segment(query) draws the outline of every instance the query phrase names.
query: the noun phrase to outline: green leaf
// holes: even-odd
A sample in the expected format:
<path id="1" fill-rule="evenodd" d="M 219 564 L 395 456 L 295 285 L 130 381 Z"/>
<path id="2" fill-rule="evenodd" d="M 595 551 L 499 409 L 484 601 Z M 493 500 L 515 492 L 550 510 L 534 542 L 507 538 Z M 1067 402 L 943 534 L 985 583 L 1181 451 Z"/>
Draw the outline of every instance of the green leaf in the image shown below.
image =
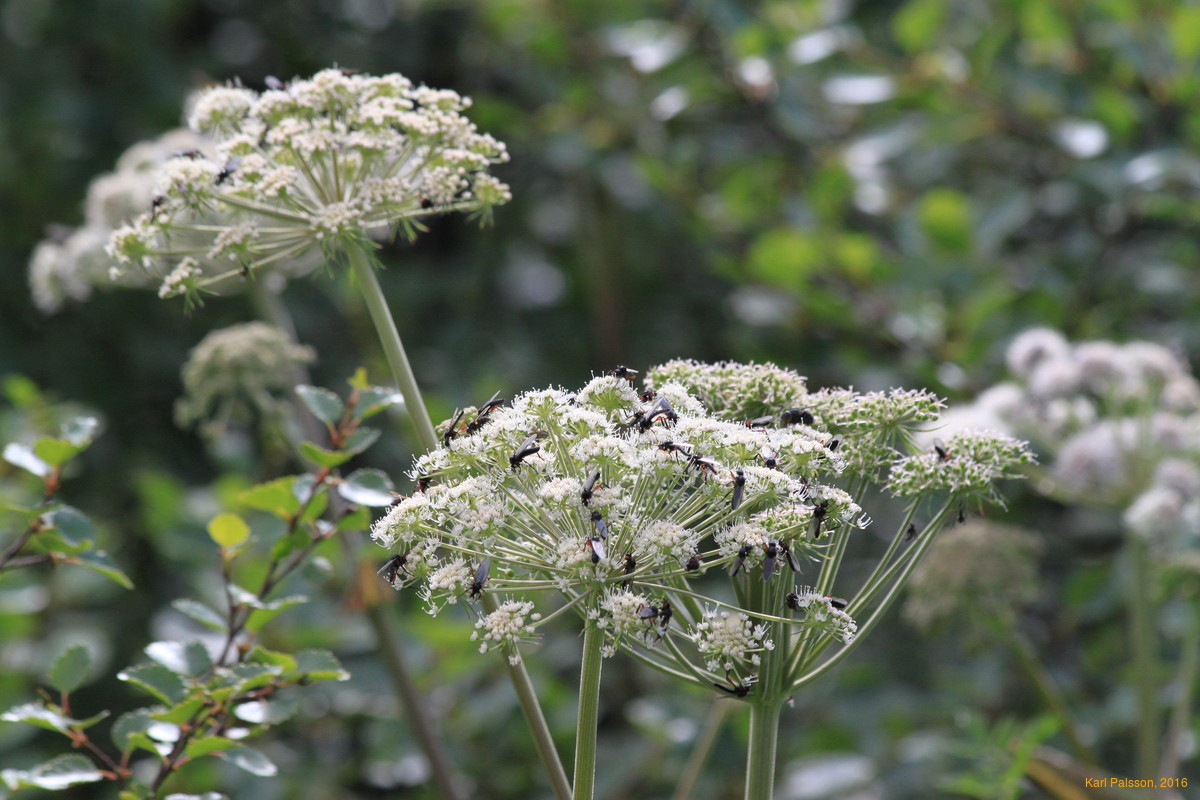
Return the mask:
<path id="1" fill-rule="evenodd" d="M 0 778 L 10 789 L 31 788 L 50 790 L 61 790 L 74 785 L 99 781 L 105 778 L 87 757 L 79 754 L 68 754 L 57 757 L 30 770 L 3 770 L 0 774 Z"/>
<path id="2" fill-rule="evenodd" d="M 333 427 L 337 426 L 341 419 L 345 409 L 344 402 L 333 392 L 324 388 L 306 385 L 298 385 L 296 389 L 296 393 L 313 414 L 320 420 Z"/>
<path id="3" fill-rule="evenodd" d="M 177 705 L 185 699 L 187 691 L 182 679 L 179 675 L 160 663 L 139 665 L 125 669 L 117 675 L 118 679 L 135 685 L 171 706 Z"/>
<path id="4" fill-rule="evenodd" d="M 381 387 L 370 387 L 362 390 L 357 404 L 354 410 L 354 418 L 360 420 L 368 418 L 392 406 L 404 406 L 403 395 L 393 389 Z"/>
<path id="5" fill-rule="evenodd" d="M 292 517 L 300 508 L 301 502 L 295 495 L 293 489 L 298 476 L 288 476 L 254 486 L 238 495 L 241 502 L 251 508 L 271 513 L 286 519 Z"/>
<path id="6" fill-rule="evenodd" d="M 893 18 L 893 32 L 897 40 L 908 52 L 913 53 L 926 49 L 936 41 L 945 23 L 948 9 L 946 0 L 909 0 Z"/>
<path id="7" fill-rule="evenodd" d="M 222 687 L 229 689 L 234 693 L 240 693 L 265 686 L 274 682 L 277 677 L 281 676 L 283 671 L 281 667 L 275 665 L 260 663 L 243 663 L 219 671 L 215 684 Z"/>
<path id="8" fill-rule="evenodd" d="M 117 718 L 112 727 L 110 735 L 113 742 L 123 754 L 131 751 L 136 747 L 140 746 L 153 752 L 157 752 L 152 742 L 144 735 L 154 721 L 152 715 L 166 710 L 162 705 L 132 710 L 123 714 Z M 143 734 L 144 741 L 136 741 L 136 735 Z"/>
<path id="9" fill-rule="evenodd" d="M 227 630 L 226 619 L 218 612 L 200 602 L 184 598 L 172 601 L 172 606 L 182 613 L 203 625 L 214 630 L 223 632 Z"/>
<path id="10" fill-rule="evenodd" d="M 13 406 L 23 409 L 32 409 L 45 403 L 44 399 L 35 382 L 23 375 L 16 373 L 11 373 L 3 377 L 3 392 Z"/>
<path id="11" fill-rule="evenodd" d="M 284 611 L 309 601 L 309 597 L 301 595 L 290 596 L 268 603 L 261 603 L 248 617 L 244 627 L 251 632 L 256 632 Z"/>
<path id="12" fill-rule="evenodd" d="M 304 458 L 320 467 L 331 468 L 338 466 L 351 458 L 353 453 L 329 450 L 306 441 L 301 443 L 299 447 L 301 454 Z"/>
<path id="13" fill-rule="evenodd" d="M 343 446 L 343 451 L 352 455 L 360 453 L 372 445 L 378 439 L 382 432 L 378 429 L 360 427 L 348 436 Z"/>
<path id="14" fill-rule="evenodd" d="M 211 669 L 213 662 L 207 650 L 201 642 L 195 640 L 185 643 L 170 641 L 160 641 L 152 643 L 145 648 L 145 652 L 150 658 L 174 672 L 191 677 L 199 677 Z"/>
<path id="15" fill-rule="evenodd" d="M 191 719 L 196 712 L 206 704 L 207 698 L 200 696 L 194 696 L 168 709 L 157 710 L 151 715 L 153 720 L 166 722 L 181 725 Z"/>
<path id="16" fill-rule="evenodd" d="M 258 750 L 243 746 L 217 753 L 217 755 L 232 764 L 255 775 L 262 777 L 269 777 L 277 774 L 277 767 L 263 754 Z"/>
<path id="17" fill-rule="evenodd" d="M 0 715 L 0 721 L 16 722 L 28 724 L 41 728 L 62 733 L 66 733 L 70 728 L 85 729 L 94 725 L 108 717 L 110 712 L 106 710 L 87 718 L 77 719 L 64 715 L 58 707 L 36 702 L 17 706 Z"/>
<path id="18" fill-rule="evenodd" d="M 347 501 L 365 506 L 380 507 L 390 505 L 393 499 L 394 486 L 389 476 L 380 470 L 371 468 L 358 469 L 344 478 L 337 488 L 339 494 Z"/>
<path id="19" fill-rule="evenodd" d="M 237 705 L 234 711 L 235 716 L 242 721 L 257 725 L 271 725 L 280 723 L 293 716 L 297 709 L 298 703 L 291 699 L 284 699 L 271 701 L 261 700 L 253 701 Z"/>
<path id="20" fill-rule="evenodd" d="M 54 662 L 49 671 L 48 680 L 50 686 L 62 693 L 69 693 L 85 683 L 91 664 L 90 652 L 84 644 L 75 644 L 65 650 Z"/>
<path id="21" fill-rule="evenodd" d="M 248 663 L 259 663 L 280 668 L 283 674 L 289 674 L 295 671 L 297 664 L 296 660 L 291 654 L 267 650 L 261 647 L 257 647 L 249 654 Z"/>
<path id="22" fill-rule="evenodd" d="M 81 450 L 91 443 L 99 427 L 99 422 L 96 417 L 86 416 L 71 419 L 62 425 L 61 437 L 74 446 Z"/>
<path id="23" fill-rule="evenodd" d="M 76 554 L 69 560 L 100 573 L 127 589 L 134 589 L 133 583 L 111 560 L 105 551 L 95 550 Z"/>
<path id="24" fill-rule="evenodd" d="M 323 486 L 320 491 L 305 508 L 300 518 L 301 523 L 311 523 L 319 518 L 324 512 L 328 506 L 329 498 Z"/>
<path id="25" fill-rule="evenodd" d="M 352 389 L 366 390 L 369 386 L 368 381 L 368 374 L 365 367 L 359 366 L 347 381 Z"/>
<path id="26" fill-rule="evenodd" d="M 191 740 L 185 748 L 185 755 L 192 759 L 230 749 L 238 745 L 236 741 L 220 736 L 206 736 Z"/>
<path id="27" fill-rule="evenodd" d="M 329 650 L 311 649 L 299 651 L 295 656 L 297 664 L 296 673 L 302 676 L 309 682 L 333 680 L 343 681 L 349 679 L 350 675 L 342 666 L 336 657 Z"/>
<path id="28" fill-rule="evenodd" d="M 17 443 L 10 443 L 5 446 L 3 453 L 4 460 L 39 477 L 45 477 L 51 473 L 51 466 L 36 455 L 28 445 Z"/>
<path id="29" fill-rule="evenodd" d="M 75 547 L 82 546 L 94 542 L 96 537 L 95 530 L 89 518 L 77 509 L 70 506 L 62 506 L 46 514 L 47 524 L 58 532 L 65 542 Z"/>
<path id="30" fill-rule="evenodd" d="M 218 515 L 211 520 L 208 526 L 208 532 L 211 538 L 222 548 L 229 549 L 241 544 L 249 537 L 250 529 L 246 522 L 237 514 L 226 512 Z"/>
<path id="31" fill-rule="evenodd" d="M 66 440 L 52 437 L 41 437 L 34 443 L 33 450 L 36 456 L 52 467 L 60 467 L 80 452 L 84 448 L 74 445 Z"/>

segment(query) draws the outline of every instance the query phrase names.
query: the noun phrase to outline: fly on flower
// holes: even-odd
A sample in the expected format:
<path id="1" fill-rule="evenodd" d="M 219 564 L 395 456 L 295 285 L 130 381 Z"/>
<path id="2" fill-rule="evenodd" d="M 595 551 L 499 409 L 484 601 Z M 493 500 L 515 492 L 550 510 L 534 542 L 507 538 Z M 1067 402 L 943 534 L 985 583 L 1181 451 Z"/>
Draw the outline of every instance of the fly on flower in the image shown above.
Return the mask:
<path id="1" fill-rule="evenodd" d="M 628 576 L 632 574 L 635 571 L 637 564 L 636 558 L 630 553 L 626 553 L 624 559 L 624 574 Z M 632 578 L 627 577 L 622 583 L 623 588 L 628 588 L 632 583 Z"/>
<path id="2" fill-rule="evenodd" d="M 823 500 L 814 506 L 812 513 L 811 529 L 810 533 L 813 540 L 820 539 L 821 533 L 822 523 L 827 515 L 829 504 L 828 500 Z"/>
<path id="3" fill-rule="evenodd" d="M 791 408 L 782 412 L 780 416 L 782 424 L 785 426 L 800 424 L 811 427 L 815 420 L 813 415 L 808 409 Z"/>
<path id="4" fill-rule="evenodd" d="M 456 413 L 443 435 L 443 446 L 449 450 L 451 440 L 457 436 L 459 424 L 465 412 L 461 409 L 456 409 Z"/>
<path id="5" fill-rule="evenodd" d="M 476 571 L 471 585 L 469 589 L 469 594 L 472 599 L 478 599 L 482 593 L 483 589 L 489 578 L 491 562 L 491 557 L 487 556 L 481 561 Z"/>
<path id="6" fill-rule="evenodd" d="M 797 559 L 789 546 L 783 541 L 779 541 L 778 546 L 780 551 L 784 555 L 785 560 L 789 567 L 794 573 L 798 573 L 802 571 Z"/>
<path id="7" fill-rule="evenodd" d="M 661 640 L 668 630 L 673 613 L 671 605 L 665 597 L 658 606 L 653 605 L 643 606 L 639 611 L 639 618 L 648 621 L 657 620 L 657 632 L 653 643 Z"/>
<path id="8" fill-rule="evenodd" d="M 623 365 L 618 365 L 615 369 L 611 370 L 608 374 L 619 379 L 626 379 L 632 384 L 635 380 L 638 371 L 627 367 Z"/>
<path id="9" fill-rule="evenodd" d="M 740 548 L 736 557 L 731 564 L 729 571 L 730 577 L 735 576 L 744 568 L 745 561 L 752 551 L 752 545 L 746 544 Z"/>
<path id="10" fill-rule="evenodd" d="M 407 554 L 395 554 L 377 571 L 391 587 L 398 589 L 397 582 L 404 583 L 400 578 L 400 573 L 404 570 L 407 560 Z"/>
<path id="11" fill-rule="evenodd" d="M 739 468 L 733 471 L 733 478 L 734 482 L 731 500 L 731 510 L 736 511 L 741 506 L 743 501 L 746 482 L 746 477 L 743 469 Z"/>
<path id="12" fill-rule="evenodd" d="M 745 427 L 757 431 L 764 431 L 773 424 L 774 417 L 770 415 L 766 415 L 757 418 L 744 420 Z"/>
<path id="13" fill-rule="evenodd" d="M 526 458 L 540 452 L 541 448 L 536 443 L 539 439 L 547 435 L 541 431 L 530 434 L 521 445 L 509 458 L 509 462 L 512 469 L 515 472 Z"/>
<path id="14" fill-rule="evenodd" d="M 772 576 L 776 565 L 776 561 L 779 553 L 779 542 L 772 540 L 763 546 L 764 550 L 764 558 L 762 566 L 763 570 L 763 581 L 769 580 Z"/>
<path id="15" fill-rule="evenodd" d="M 584 506 L 588 506 L 593 496 L 594 491 L 600 476 L 600 468 L 595 468 L 584 483 L 580 493 L 581 501 Z"/>
<path id="16" fill-rule="evenodd" d="M 938 438 L 933 439 L 933 448 L 941 461 L 948 461 L 950 458 L 950 454 L 944 442 Z"/>
<path id="17" fill-rule="evenodd" d="M 748 678 L 735 685 L 731 680 L 727 678 L 728 686 L 718 683 L 711 683 L 715 688 L 733 697 L 740 698 L 745 698 L 750 694 L 753 681 L 753 678 Z"/>

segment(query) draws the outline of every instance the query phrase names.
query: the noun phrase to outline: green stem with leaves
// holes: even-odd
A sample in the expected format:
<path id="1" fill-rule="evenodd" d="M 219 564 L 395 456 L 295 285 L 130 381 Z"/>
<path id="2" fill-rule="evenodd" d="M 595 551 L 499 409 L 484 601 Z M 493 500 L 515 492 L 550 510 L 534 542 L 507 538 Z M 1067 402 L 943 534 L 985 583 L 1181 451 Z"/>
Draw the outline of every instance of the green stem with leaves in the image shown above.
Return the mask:
<path id="1" fill-rule="evenodd" d="M 418 440 L 423 451 L 433 451 L 437 446 L 438 440 L 427 410 L 424 405 L 416 379 L 375 272 L 375 267 L 366 251 L 360 247 L 350 246 L 346 251 L 352 273 L 361 291 L 394 379 L 405 400 L 406 407 L 415 427 Z"/>
<path id="2" fill-rule="evenodd" d="M 599 698 L 603 657 L 601 650 L 604 638 L 603 632 L 594 625 L 588 625 L 584 634 L 576 731 L 573 800 L 591 800 L 594 792 Z"/>

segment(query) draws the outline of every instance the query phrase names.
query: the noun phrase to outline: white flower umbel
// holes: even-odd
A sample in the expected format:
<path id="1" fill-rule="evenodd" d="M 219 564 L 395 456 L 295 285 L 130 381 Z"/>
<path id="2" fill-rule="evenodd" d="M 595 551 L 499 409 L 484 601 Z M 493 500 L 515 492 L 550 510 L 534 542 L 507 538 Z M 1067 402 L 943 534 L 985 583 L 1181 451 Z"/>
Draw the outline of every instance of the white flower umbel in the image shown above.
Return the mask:
<path id="1" fill-rule="evenodd" d="M 510 600 L 500 604 L 496 610 L 480 618 L 475 624 L 476 629 L 471 636 L 472 640 L 480 641 L 479 651 L 484 654 L 493 648 L 499 647 L 505 651 L 510 662 L 515 665 L 522 662 L 517 646 L 521 641 L 531 641 L 535 636 L 535 629 L 531 623 L 540 620 L 540 614 L 533 613 L 534 603 Z"/>
<path id="2" fill-rule="evenodd" d="M 462 210 L 487 217 L 495 206 L 510 200 L 509 188 L 488 173 L 489 166 L 508 160 L 504 145 L 478 130 L 463 114 L 471 101 L 450 91 L 416 86 L 399 74 L 371 77 L 329 68 L 306 80 L 295 80 L 280 88 L 259 93 L 239 86 L 213 88 L 201 93 L 192 105 L 189 126 L 213 139 L 211 148 L 185 152 L 163 165 L 149 203 L 133 221 L 114 232 L 109 249 L 125 270 L 143 270 L 176 276 L 168 291 L 188 294 L 269 266 L 283 265 L 314 248 L 333 258 L 349 247 L 367 247 L 367 234 L 390 229 L 412 236 L 423 217 Z M 204 266 L 199 275 L 182 277 L 172 271 L 173 264 L 190 256 Z"/>

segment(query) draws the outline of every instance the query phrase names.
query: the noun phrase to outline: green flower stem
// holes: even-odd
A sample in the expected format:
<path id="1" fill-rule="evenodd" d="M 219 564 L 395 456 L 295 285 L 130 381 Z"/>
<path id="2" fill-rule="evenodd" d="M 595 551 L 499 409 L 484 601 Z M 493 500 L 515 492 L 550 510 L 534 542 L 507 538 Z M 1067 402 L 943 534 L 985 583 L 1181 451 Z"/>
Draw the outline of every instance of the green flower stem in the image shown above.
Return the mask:
<path id="1" fill-rule="evenodd" d="M 1033 646 L 1017 627 L 1011 614 L 996 614 L 996 626 L 1007 640 L 1022 667 L 1044 700 L 1059 718 L 1063 727 L 1063 733 L 1074 756 L 1081 761 L 1093 766 L 1098 766 L 1098 758 L 1085 743 L 1077 721 L 1072 713 L 1060 688 L 1038 658 Z"/>
<path id="2" fill-rule="evenodd" d="M 408 412 L 416 429 L 417 437 L 423 451 L 432 451 L 437 447 L 438 441 L 433 425 L 424 404 L 413 372 L 368 254 L 361 247 L 351 246 L 346 251 L 352 272 L 359 285 L 393 376 L 405 401 Z"/>
<path id="3" fill-rule="evenodd" d="M 591 800 L 594 792 L 599 696 L 603 658 L 601 650 L 604 638 L 603 632 L 593 624 L 585 628 L 580 679 L 580 686 L 576 732 L 573 800 Z"/>
<path id="4" fill-rule="evenodd" d="M 1156 667 L 1154 635 L 1150 594 L 1152 576 L 1146 545 L 1134 535 L 1130 540 L 1131 568 L 1129 572 L 1130 585 L 1128 599 L 1139 715 L 1136 737 L 1136 763 L 1139 774 L 1150 776 L 1157 768 L 1159 717 L 1156 700 Z"/>
<path id="5" fill-rule="evenodd" d="M 529 727 L 533 735 L 535 745 L 551 783 L 552 788 L 558 800 L 572 800 L 571 787 L 555 745 L 532 683 L 522 661 L 513 665 L 505 655 L 504 661 Z M 498 604 L 491 592 L 484 592 L 481 599 L 482 608 L 487 614 L 496 611 Z"/>
<path id="6" fill-rule="evenodd" d="M 689 800 L 692 796 L 701 774 L 704 765 L 712 751 L 729 709 L 733 708 L 734 704 L 722 698 L 713 701 L 674 791 L 671 800 Z"/>
<path id="7" fill-rule="evenodd" d="M 751 707 L 749 742 L 744 800 L 771 800 L 773 792 L 779 721 L 782 703 L 779 699 L 765 698 Z"/>
<path id="8" fill-rule="evenodd" d="M 1182 644 L 1182 652 L 1176 679 L 1177 694 L 1170 718 L 1163 746 L 1163 753 L 1158 775 L 1163 779 L 1176 777 L 1178 772 L 1184 735 L 1189 728 L 1198 671 L 1200 671 L 1200 618 L 1195 611 L 1197 598 L 1193 595 L 1187 598 L 1193 610 Z"/>

